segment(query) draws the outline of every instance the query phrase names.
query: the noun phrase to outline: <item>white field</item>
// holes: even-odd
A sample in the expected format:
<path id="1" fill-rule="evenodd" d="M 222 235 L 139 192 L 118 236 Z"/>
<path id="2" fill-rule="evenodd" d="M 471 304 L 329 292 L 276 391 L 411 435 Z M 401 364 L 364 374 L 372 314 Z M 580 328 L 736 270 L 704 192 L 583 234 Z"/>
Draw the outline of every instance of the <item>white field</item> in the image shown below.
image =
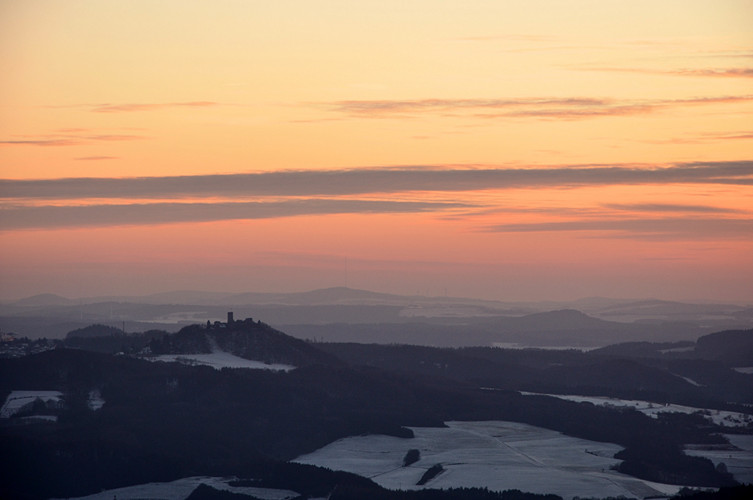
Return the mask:
<path id="1" fill-rule="evenodd" d="M 492 347 L 503 349 L 509 349 L 524 350 L 528 349 L 543 350 L 549 350 L 560 351 L 573 350 L 585 352 L 598 348 L 600 346 L 590 346 L 580 345 L 576 346 L 556 345 L 534 345 L 511 342 L 492 342 Z"/>
<path id="2" fill-rule="evenodd" d="M 587 402 L 601 406 L 611 406 L 619 408 L 625 408 L 629 407 L 641 412 L 653 418 L 658 418 L 659 413 L 673 412 L 690 414 L 698 412 L 702 412 L 707 419 L 718 425 L 729 427 L 745 427 L 753 422 L 753 415 L 735 412 L 719 410 L 710 410 L 673 404 L 664 405 L 640 400 L 627 400 L 615 398 L 572 395 L 544 394 L 524 392 L 520 393 L 526 395 L 544 395 L 576 402 Z"/>
<path id="3" fill-rule="evenodd" d="M 651 483 L 609 470 L 620 461 L 611 457 L 622 448 L 616 444 L 596 442 L 567 436 L 557 432 L 520 423 L 491 421 L 487 422 L 447 422 L 448 428 L 412 428 L 416 438 L 406 439 L 380 435 L 352 437 L 339 440 L 312 453 L 298 457 L 295 461 L 354 473 L 370 478 L 388 489 L 448 488 L 455 487 L 484 487 L 497 491 L 512 489 L 542 494 L 555 493 L 565 498 L 618 496 L 637 497 L 671 495 L 679 492 L 680 486 Z M 426 470 L 439 462 L 446 470 L 422 487 L 415 485 Z M 414 448 L 420 450 L 420 460 L 408 467 L 401 467 L 406 452 Z"/>
<path id="4" fill-rule="evenodd" d="M 58 420 L 58 416 L 48 415 L 35 415 L 31 416 L 23 417 L 20 419 L 27 422 L 40 422 L 40 421 L 56 423 Z"/>
<path id="5" fill-rule="evenodd" d="M 109 490 L 76 499 L 74 500 L 111 500 L 115 497 L 119 500 L 141 500 L 145 499 L 156 500 L 183 500 L 187 497 L 201 484 L 205 484 L 219 490 L 231 491 L 231 492 L 249 495 L 265 500 L 288 500 L 300 496 L 295 491 L 249 487 L 232 487 L 228 483 L 236 478 L 198 477 L 190 477 L 170 482 L 160 483 L 151 483 Z"/>
<path id="6" fill-rule="evenodd" d="M 167 362 L 178 362 L 195 365 L 203 365 L 210 366 L 218 370 L 224 368 L 236 368 L 259 369 L 278 371 L 289 371 L 295 369 L 295 366 L 283 364 L 267 364 L 263 362 L 245 359 L 224 351 L 216 351 L 209 354 L 170 354 L 143 358 L 150 361 Z"/>
<path id="7" fill-rule="evenodd" d="M 0 410 L 0 418 L 9 418 L 20 410 L 26 405 L 32 403 L 37 399 L 40 399 L 46 403 L 50 401 L 59 401 L 63 395 L 60 391 L 12 391 L 10 395 L 6 398 L 5 402 Z"/>
<path id="8" fill-rule="evenodd" d="M 726 465 L 727 469 L 734 477 L 739 482 L 753 484 L 753 435 L 724 435 L 736 449 L 712 449 L 703 449 L 699 446 L 685 450 L 686 455 L 701 456 L 709 459 L 716 465 L 723 463 Z"/>

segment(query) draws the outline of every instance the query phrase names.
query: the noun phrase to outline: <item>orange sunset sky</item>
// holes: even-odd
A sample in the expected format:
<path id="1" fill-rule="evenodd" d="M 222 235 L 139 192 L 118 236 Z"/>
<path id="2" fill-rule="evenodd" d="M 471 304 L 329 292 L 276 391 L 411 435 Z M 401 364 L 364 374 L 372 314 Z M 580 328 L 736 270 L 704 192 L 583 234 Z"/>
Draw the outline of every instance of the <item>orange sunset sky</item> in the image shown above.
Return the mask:
<path id="1" fill-rule="evenodd" d="M 50 292 L 70 297 L 139 294 L 184 289 L 218 291 L 298 291 L 339 285 L 394 293 L 466 296 L 506 300 L 573 299 L 588 296 L 753 302 L 753 1 L 747 0 L 425 0 L 381 1 L 5 0 L 0 9 L 0 300 Z"/>

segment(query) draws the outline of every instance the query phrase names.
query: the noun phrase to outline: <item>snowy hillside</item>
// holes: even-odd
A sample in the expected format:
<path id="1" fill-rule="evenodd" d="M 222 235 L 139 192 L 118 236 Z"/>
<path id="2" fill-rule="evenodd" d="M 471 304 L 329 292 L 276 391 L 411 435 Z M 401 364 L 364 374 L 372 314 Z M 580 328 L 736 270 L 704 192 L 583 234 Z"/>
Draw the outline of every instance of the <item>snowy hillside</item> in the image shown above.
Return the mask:
<path id="1" fill-rule="evenodd" d="M 720 410 L 710 410 L 674 404 L 662 404 L 645 401 L 593 396 L 544 394 L 520 392 L 525 395 L 544 395 L 576 402 L 586 402 L 601 406 L 610 406 L 618 408 L 632 408 L 654 418 L 660 413 L 679 413 L 690 414 L 699 413 L 715 424 L 726 427 L 745 427 L 753 425 L 753 415 L 736 412 Z"/>
<path id="2" fill-rule="evenodd" d="M 643 498 L 677 493 L 679 486 L 652 483 L 609 470 L 620 461 L 611 457 L 622 448 L 617 445 L 570 437 L 554 431 L 514 422 L 491 421 L 487 422 L 446 422 L 447 428 L 412 428 L 416 438 L 408 439 L 379 435 L 352 437 L 339 440 L 312 453 L 299 457 L 294 461 L 363 475 L 389 489 L 418 489 L 417 482 L 430 467 L 440 463 L 445 471 L 426 484 L 426 488 L 484 487 L 498 491 L 514 489 L 536 493 L 555 493 L 565 498 L 619 496 Z M 403 468 L 403 459 L 409 449 L 419 449 L 421 460 Z"/>
<path id="3" fill-rule="evenodd" d="M 32 406 L 36 401 L 40 401 L 47 405 L 53 405 L 61 403 L 62 393 L 58 391 L 12 391 L 8 397 L 0 410 L 0 418 L 8 418 Z"/>
<path id="4" fill-rule="evenodd" d="M 111 500 L 115 498 L 119 500 L 141 500 L 145 499 L 158 500 L 184 500 L 201 484 L 207 485 L 217 490 L 252 496 L 261 500 L 289 500 L 300 496 L 294 491 L 264 488 L 242 487 L 234 487 L 229 484 L 233 478 L 202 477 L 190 477 L 169 482 L 150 483 L 108 490 L 71 500 Z"/>
<path id="5" fill-rule="evenodd" d="M 249 360 L 224 351 L 217 350 L 211 353 L 205 354 L 168 354 L 144 358 L 150 361 L 161 362 L 176 362 L 193 365 L 206 365 L 216 369 L 229 368 L 262 369 L 277 371 L 288 371 L 296 368 L 295 366 L 275 363 L 265 363 L 261 361 Z"/>

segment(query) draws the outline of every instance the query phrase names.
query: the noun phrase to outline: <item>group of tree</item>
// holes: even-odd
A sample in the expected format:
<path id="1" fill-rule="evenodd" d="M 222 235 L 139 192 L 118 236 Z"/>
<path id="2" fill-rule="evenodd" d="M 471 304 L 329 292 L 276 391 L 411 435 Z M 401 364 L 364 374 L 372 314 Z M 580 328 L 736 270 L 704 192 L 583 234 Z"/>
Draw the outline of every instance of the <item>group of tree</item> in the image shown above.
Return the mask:
<path id="1" fill-rule="evenodd" d="M 412 432 L 406 427 L 441 426 L 449 420 L 507 420 L 539 426 L 586 439 L 616 443 L 624 447 L 620 470 L 642 478 L 679 484 L 717 487 L 735 484 L 730 475 L 705 459 L 682 454 L 684 443 L 724 443 L 718 428 L 696 415 L 668 415 L 653 419 L 633 410 L 620 410 L 517 392 L 525 378 L 504 379 L 520 368 L 533 386 L 546 387 L 553 382 L 544 376 L 558 373 L 565 382 L 581 380 L 581 375 L 565 376 L 560 360 L 567 360 L 575 373 L 587 373 L 606 390 L 635 390 L 647 377 L 656 376 L 660 368 L 627 360 L 595 359 L 581 353 L 512 353 L 500 350 L 434 350 L 400 346 L 373 348 L 345 345 L 302 345 L 273 330 L 266 338 L 304 354 L 309 349 L 324 349 L 319 357 L 291 372 L 233 369 L 215 370 L 209 367 L 147 362 L 136 358 L 62 348 L 23 358 L 0 360 L 0 398 L 21 387 L 31 390 L 59 390 L 65 394 L 67 406 L 56 424 L 0 426 L 0 462 L 5 464 L 0 486 L 0 497 L 31 498 L 79 496 L 109 488 L 200 475 L 213 475 L 264 478 L 266 484 L 305 493 L 302 479 L 314 469 L 284 463 L 348 435 L 385 434 L 406 438 L 406 449 L 410 451 Z M 386 492 L 354 479 L 329 485 L 330 498 L 354 498 L 358 490 L 364 495 L 357 498 L 452 498 L 411 496 L 409 492 Z M 206 336 L 206 327 L 191 327 L 180 336 L 154 336 L 153 344 L 185 340 L 195 348 Z M 86 395 L 95 387 L 107 403 L 95 412 L 86 406 Z M 668 381 L 662 388 L 685 387 Z M 355 362 L 360 355 L 371 364 Z"/>

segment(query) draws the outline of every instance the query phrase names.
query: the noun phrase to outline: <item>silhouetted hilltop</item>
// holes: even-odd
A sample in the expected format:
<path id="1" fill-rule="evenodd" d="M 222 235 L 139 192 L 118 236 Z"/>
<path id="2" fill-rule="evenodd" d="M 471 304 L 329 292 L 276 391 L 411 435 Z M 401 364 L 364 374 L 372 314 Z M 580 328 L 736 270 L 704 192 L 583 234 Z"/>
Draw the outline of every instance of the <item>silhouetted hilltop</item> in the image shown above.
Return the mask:
<path id="1" fill-rule="evenodd" d="M 513 328 L 521 330 L 579 330 L 584 329 L 589 330 L 609 327 L 614 328 L 614 323 L 598 319 L 587 315 L 577 310 L 571 309 L 562 309 L 553 311 L 530 314 L 525 316 L 519 317 L 505 318 L 508 328 Z"/>
<path id="2" fill-rule="evenodd" d="M 14 306 L 29 307 L 60 306 L 65 306 L 75 304 L 75 301 L 52 293 L 46 293 L 44 294 L 40 294 L 29 297 L 13 302 Z"/>
<path id="3" fill-rule="evenodd" d="M 753 329 L 748 330 L 731 330 L 714 333 L 700 337 L 696 343 L 696 352 L 701 358 L 718 360 L 741 366 L 753 366 Z"/>
<path id="4" fill-rule="evenodd" d="M 121 336 L 125 334 L 121 329 L 106 325 L 98 324 L 94 324 L 89 326 L 70 331 L 66 336 L 66 340 L 77 338 L 90 338 L 112 336 Z"/>
<path id="5" fill-rule="evenodd" d="M 730 366 L 739 366 L 744 367 L 753 366 L 753 329 L 749 330 L 728 330 L 717 332 L 699 337 L 696 342 L 685 341 L 668 343 L 634 342 L 619 343 L 594 350 L 594 354 L 640 358 L 698 359 L 718 361 Z"/>
<path id="6" fill-rule="evenodd" d="M 269 363 L 289 364 L 298 367 L 316 364 L 340 364 L 339 360 L 333 356 L 320 350 L 308 343 L 285 334 L 264 323 L 249 318 L 245 320 L 223 323 L 217 322 L 213 324 L 188 326 L 173 334 L 166 334 L 161 338 L 154 338 L 149 345 L 152 353 L 157 355 L 170 354 L 200 354 L 220 351 L 227 352 L 242 358 Z"/>
<path id="7" fill-rule="evenodd" d="M 57 411 L 57 423 L 0 426 L 0 461 L 7 465 L 0 483 L 0 496 L 36 498 L 81 496 L 109 488 L 200 475 L 256 477 L 255 466 L 288 460 L 344 437 L 374 432 L 404 438 L 406 450 L 414 447 L 408 427 L 439 426 L 449 420 L 510 420 L 553 429 L 576 437 L 613 442 L 627 448 L 620 470 L 654 481 L 672 475 L 673 480 L 690 485 L 718 486 L 733 483 L 727 474 L 718 472 L 711 461 L 681 454 L 683 443 L 725 444 L 715 427 L 694 415 L 652 418 L 635 411 L 622 411 L 543 396 L 526 396 L 511 390 L 483 390 L 474 375 L 468 382 L 386 371 L 373 367 L 317 364 L 285 372 L 262 370 L 218 370 L 175 363 L 151 363 L 125 356 L 114 356 L 75 350 L 61 349 L 15 359 L 0 360 L 0 398 L 17 389 L 63 391 L 65 406 Z M 97 410 L 87 402 L 95 391 L 103 402 Z M 202 326 L 185 330 L 184 334 L 198 340 Z M 487 356 L 509 355 L 502 350 L 486 348 Z M 294 482 L 289 479 L 278 486 L 298 490 Z M 481 358 L 471 351 L 463 351 L 462 356 Z M 601 379 L 599 370 L 592 372 L 592 381 Z M 452 356 L 451 350 L 431 354 Z M 237 334 L 250 333 L 240 327 Z"/>

